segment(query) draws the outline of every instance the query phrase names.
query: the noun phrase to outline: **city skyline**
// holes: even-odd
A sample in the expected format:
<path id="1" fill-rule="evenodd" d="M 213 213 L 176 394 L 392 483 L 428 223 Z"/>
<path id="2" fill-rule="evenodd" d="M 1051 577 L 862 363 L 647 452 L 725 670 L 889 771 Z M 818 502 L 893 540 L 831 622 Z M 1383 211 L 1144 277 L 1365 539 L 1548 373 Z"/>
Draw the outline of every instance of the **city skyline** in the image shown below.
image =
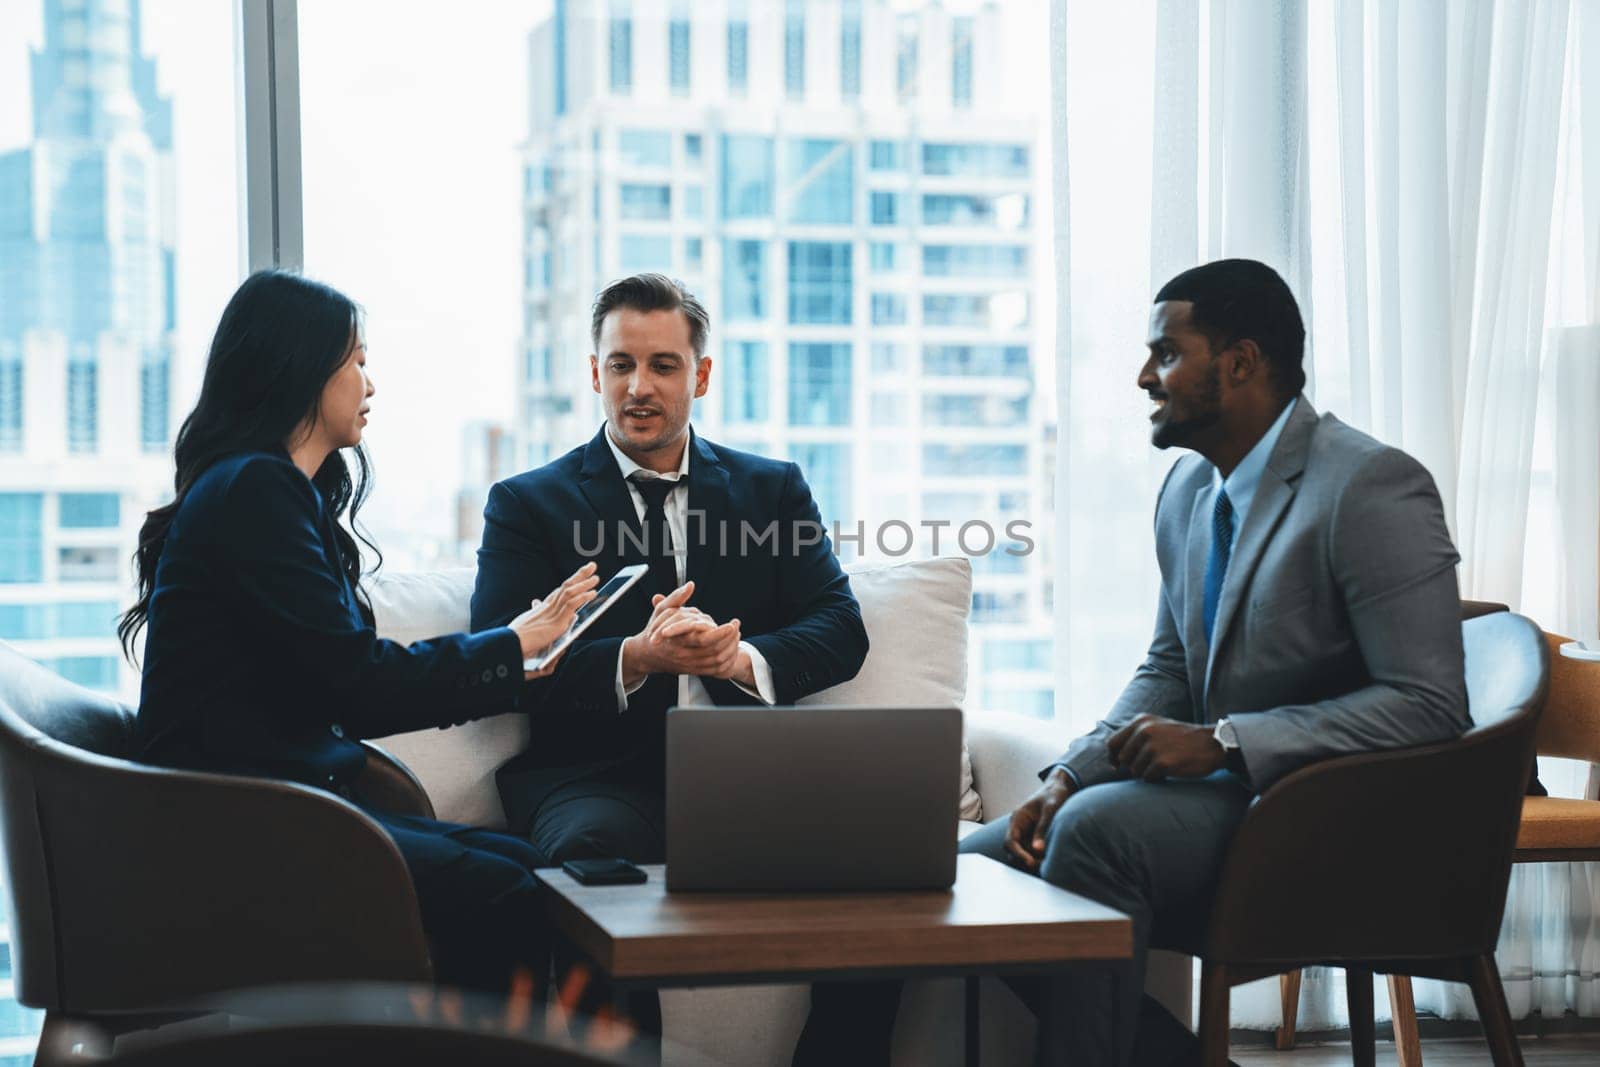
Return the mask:
<path id="1" fill-rule="evenodd" d="M 510 290 L 520 304 L 530 264 L 522 252 L 523 225 L 472 228 L 471 239 L 513 232 L 512 252 L 518 267 L 503 272 L 488 261 L 470 277 L 485 297 L 467 321 L 441 303 L 416 299 L 416 272 L 386 269 L 393 257 L 377 247 L 363 255 L 365 240 L 343 240 L 338 235 L 369 224 L 367 217 L 342 218 L 356 198 L 384 205 L 386 195 L 406 195 L 405 173 L 382 174 L 355 184 L 328 180 L 330 167 L 342 168 L 346 157 L 329 155 L 332 142 L 359 156 L 373 152 L 349 114 L 328 107 L 336 97 L 340 107 L 358 107 L 377 137 L 393 136 L 382 103 L 394 95 L 377 82 L 369 95 L 347 100 L 342 95 L 355 81 L 373 81 L 370 70 L 332 60 L 332 46 L 349 27 L 338 18 L 355 18 L 373 5 L 353 4 L 349 8 L 309 10 L 301 14 L 301 66 L 303 72 L 308 273 L 343 287 L 369 308 L 368 326 L 380 393 L 369 437 L 378 474 L 377 490 L 362 518 L 384 551 L 387 567 L 398 569 L 470 563 L 472 547 L 459 534 L 476 520 L 486 472 L 477 455 L 493 456 L 494 473 L 503 476 L 537 461 L 524 451 L 528 436 L 518 424 L 528 353 L 527 345 L 507 342 L 498 354 L 464 337 L 459 356 L 475 359 L 480 369 L 441 376 L 422 328 L 456 330 L 472 325 L 487 337 L 507 323 L 509 335 L 523 331 L 520 312 L 487 314 L 500 300 L 493 295 L 506 278 L 516 276 Z M 894 467 L 905 446 L 889 421 L 898 417 L 912 423 L 949 417 L 984 422 L 1005 421 L 1021 410 L 1037 411 L 1050 400 L 1052 322 L 1048 286 L 1033 276 L 1023 301 L 1030 317 L 1027 360 L 994 378 L 1032 381 L 1030 396 L 995 394 L 983 396 L 897 394 L 891 378 L 873 379 L 865 367 L 855 374 L 849 404 L 856 420 L 849 427 L 830 427 L 826 403 L 806 416 L 812 423 L 802 431 L 791 408 L 803 402 L 790 396 L 793 373 L 783 371 L 780 357 L 789 355 L 786 342 L 721 311 L 737 281 L 726 277 L 718 265 L 728 248 L 764 237 L 760 224 L 736 220 L 730 230 L 708 215 L 700 243 L 698 270 L 680 270 L 718 312 L 713 331 L 719 363 L 712 393 L 698 406 L 697 423 L 729 444 L 791 454 L 817 473 L 819 496 L 831 518 L 845 521 L 895 518 L 920 526 L 930 501 L 873 497 L 877 514 L 847 514 L 866 483 L 857 471 L 853 490 L 848 479 L 828 478 L 828 465 L 852 435 L 860 436 L 859 453 L 878 448 L 876 466 Z M 227 106 L 195 90 L 198 56 L 206 56 L 212 81 L 220 68 L 211 49 L 194 49 L 192 40 L 177 36 L 170 4 L 131 5 L 130 35 L 140 26 L 166 50 L 144 76 L 174 103 L 179 145 L 165 171 L 188 177 L 177 196 L 177 254 L 168 272 L 177 279 L 161 302 L 175 304 L 179 329 L 176 356 L 170 367 L 169 432 L 191 404 L 212 322 L 233 285 L 215 264 L 238 259 L 238 244 L 229 227 L 217 227 L 191 212 L 191 204 L 203 207 L 215 219 L 221 198 L 216 176 L 225 162 L 232 181 L 233 149 L 220 147 L 219 121 L 235 122 Z M 828 56 L 844 14 L 860 12 L 866 28 L 859 100 L 844 106 L 868 115 L 886 113 L 875 101 L 902 93 L 898 80 L 921 68 L 938 74 L 949 117 L 949 139 L 972 138 L 997 115 L 1010 115 L 1015 126 L 1015 101 L 1028 95 L 1031 76 L 1009 64 L 1002 78 L 980 50 L 963 92 L 976 94 L 978 109 L 955 107 L 949 27 L 961 19 L 973 20 L 997 6 L 976 1 L 962 4 L 812 3 L 805 62 L 813 86 L 838 79 L 838 60 Z M 790 179 L 804 174 L 808 190 L 799 206 L 825 220 L 829 202 L 840 191 L 838 157 L 801 161 L 797 152 L 829 142 L 830 136 L 788 137 L 788 131 L 816 133 L 837 120 L 840 99 L 786 100 L 779 59 L 784 48 L 781 22 L 809 6 L 743 5 L 754 17 L 747 60 L 750 88 L 741 102 L 721 99 L 711 90 L 708 73 L 725 69 L 726 53 L 718 57 L 706 43 L 719 33 L 726 8 L 697 8 L 691 17 L 689 68 L 694 88 L 691 98 L 661 100 L 664 111 L 687 106 L 697 117 L 712 109 L 723 116 L 742 110 L 747 128 L 750 114 L 765 108 L 784 115 L 785 131 L 772 130 L 774 178 L 780 197 L 802 184 Z M 897 360 L 923 363 L 917 320 L 925 314 L 970 315 L 972 302 L 961 298 L 960 289 L 976 280 L 970 272 L 1005 274 L 1019 264 L 1002 260 L 1013 251 L 1000 248 L 1001 259 L 972 260 L 963 246 L 973 234 L 928 244 L 929 265 L 922 263 L 923 241 L 902 239 L 909 229 L 887 241 L 865 240 L 850 253 L 856 287 L 875 290 L 852 315 L 856 322 L 844 331 L 864 362 L 875 355 L 888 368 Z M 904 176 L 897 178 L 871 158 L 874 151 L 914 153 L 920 141 L 901 128 L 873 138 L 864 127 L 842 150 L 852 156 L 848 181 L 852 197 L 864 197 L 869 183 L 901 182 L 901 190 L 873 189 L 872 200 L 898 200 L 901 208 L 920 214 L 925 206 L 911 185 L 930 182 L 920 155 L 897 162 Z M 548 399 L 566 410 L 549 421 L 548 451 L 557 454 L 588 438 L 600 417 L 586 383 L 588 341 L 580 333 L 551 351 L 549 359 L 569 377 L 570 389 Z M 1048 161 L 1035 114 L 1014 141 L 1029 146 L 1025 195 L 1009 197 L 1012 206 L 1027 202 L 1031 217 L 1010 217 L 1008 238 L 1020 236 L 1031 249 L 1021 254 L 1030 275 L 1047 269 L 1048 242 L 1036 239 L 1048 226 L 1048 202 L 1038 187 Z M 512 193 L 496 209 L 504 219 L 524 212 L 526 205 L 516 194 L 525 184 L 524 149 L 513 145 L 491 151 L 495 137 L 467 131 L 486 146 L 483 157 L 469 156 L 453 161 L 451 175 L 487 169 L 482 160 L 495 159 Z M 1032 490 L 1003 503 L 1023 505 L 1038 531 L 1046 529 L 1052 478 L 1045 469 L 1052 427 L 1036 426 L 1026 443 Z M 640 84 L 650 77 L 668 78 L 671 61 L 670 15 L 683 9 L 664 0 L 623 5 L 660 31 L 664 54 L 651 60 L 641 28 L 637 53 Z M 945 20 L 944 29 L 925 34 L 909 65 L 900 55 L 887 62 L 873 52 L 878 37 L 932 11 Z M 767 301 L 782 317 L 788 315 L 785 277 L 791 269 L 788 246 L 781 241 L 768 247 L 765 277 L 757 279 L 755 299 Z M 813 361 L 812 374 L 826 377 L 839 367 L 840 328 L 819 322 L 810 328 L 803 355 Z M 623 269 L 648 262 L 637 255 L 631 263 L 615 258 L 593 276 L 591 288 L 569 292 L 566 307 L 578 319 L 585 317 L 594 290 Z M 1026 36 L 1043 9 L 1037 5 L 1007 6 L 999 28 L 1006 36 L 994 55 Z M 120 508 L 117 533 L 95 535 L 131 552 L 133 534 L 151 497 Z M 482 38 L 482 24 L 433 35 L 444 58 Z M 486 5 L 484 19 L 498 18 L 527 32 L 533 19 L 518 5 Z M 824 221 L 803 223 L 787 219 L 781 224 L 793 236 L 838 234 L 837 225 Z M 161 496 L 170 482 L 169 460 L 157 453 L 148 481 Z M 702 211 L 714 210 L 722 195 L 720 174 L 705 173 Z M 518 45 L 510 82 L 524 82 L 529 74 L 526 45 Z M 784 346 L 762 368 L 745 361 L 762 344 Z M 868 231 L 867 212 L 894 209 L 881 204 L 857 204 L 856 231 Z M 1013 314 L 1019 309 L 1014 295 L 997 294 L 989 303 L 997 310 Z M 703 145 L 706 168 L 717 167 L 721 143 L 708 137 Z M 979 353 L 954 347 L 941 356 L 951 368 Z M 826 256 L 840 241 L 804 240 L 809 254 Z M 948 278 L 947 293 L 923 292 L 934 280 L 922 278 L 931 270 Z M 948 492 L 943 502 L 958 512 L 971 512 L 970 499 Z M 137 676 L 130 669 L 118 668 L 123 695 L 131 697 Z M 749 382 L 765 370 L 764 403 L 756 403 Z M 509 437 L 485 449 L 482 435 L 502 426 Z M 397 17 L 386 32 L 396 38 L 417 28 Z M 898 254 L 900 261 L 882 277 L 874 258 Z M 647 219 L 629 219 L 626 225 L 640 231 L 664 227 Z M 131 592 L 131 574 L 124 570 L 125 588 L 114 599 L 120 608 Z M 0 114 L 0 130 L 18 130 L 14 114 Z M 1008 359 L 1003 346 L 983 356 L 1001 366 Z M 526 106 L 497 110 L 513 114 L 532 105 L 525 87 L 517 94 Z M 824 298 L 812 313 L 826 317 L 825 282 L 814 290 Z M 415 433 L 415 427 L 434 421 L 443 432 Z M 629 211 L 650 212 L 651 205 L 631 199 Z M 972 206 L 946 197 L 944 211 Z M 486 81 L 470 90 L 478 98 L 494 84 Z M 960 465 L 966 457 L 948 453 L 941 461 Z M 41 0 L 38 42 L 42 44 L 45 3 Z M 741 348 L 724 350 L 719 343 L 737 339 Z M 903 326 L 871 321 L 904 317 Z M 90 13 L 118 8 L 114 5 L 85 7 Z M 596 66 L 596 78 L 609 78 L 609 68 Z M 225 29 L 225 20 L 209 27 L 214 36 Z M 763 68 L 776 81 L 763 89 Z M 994 510 L 1003 502 L 993 498 L 982 509 Z M 979 611 L 992 610 L 996 602 L 984 600 Z M 488 198 L 465 194 L 463 204 Z M 528 127 L 524 122 L 517 141 L 525 141 Z M 463 389 L 473 401 L 457 403 Z M 1031 584 L 1047 591 L 1047 578 Z M 495 381 L 513 383 L 511 391 L 498 386 Z M 195 125 L 202 117 L 211 125 L 203 129 Z M 801 146 L 791 160 L 790 143 Z M 1002 278 L 990 288 L 1012 285 Z M 113 546 L 96 545 L 102 556 Z M 563 5 L 569 12 L 583 5 Z M 774 32 L 762 28 L 767 19 Z M 202 162 L 210 171 L 195 170 Z"/>

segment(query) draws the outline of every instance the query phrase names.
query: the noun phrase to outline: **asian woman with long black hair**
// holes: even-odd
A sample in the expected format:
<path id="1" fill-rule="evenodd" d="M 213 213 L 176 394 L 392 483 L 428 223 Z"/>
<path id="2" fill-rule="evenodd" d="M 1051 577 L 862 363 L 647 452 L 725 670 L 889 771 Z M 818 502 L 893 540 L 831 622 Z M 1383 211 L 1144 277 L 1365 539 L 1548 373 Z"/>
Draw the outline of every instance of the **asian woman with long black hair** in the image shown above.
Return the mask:
<path id="1" fill-rule="evenodd" d="M 284 778 L 344 794 L 366 761 L 359 739 L 457 723 L 517 709 L 526 657 L 549 645 L 594 594 L 594 567 L 587 565 L 506 627 L 403 645 L 376 637 L 372 611 L 361 590 L 362 556 L 351 530 L 368 489 L 370 468 L 361 441 L 373 394 L 359 308 L 342 293 L 291 273 L 271 271 L 251 275 L 228 302 L 212 342 L 198 402 L 176 436 L 175 499 L 148 514 L 137 549 L 138 599 L 123 617 L 118 631 L 129 652 L 141 627 L 146 631 L 136 735 L 142 759 L 163 765 Z M 503 991 L 519 966 L 542 978 L 547 940 L 530 871 L 545 861 L 527 841 L 488 830 L 369 810 L 394 839 L 412 875 L 440 982 Z"/>

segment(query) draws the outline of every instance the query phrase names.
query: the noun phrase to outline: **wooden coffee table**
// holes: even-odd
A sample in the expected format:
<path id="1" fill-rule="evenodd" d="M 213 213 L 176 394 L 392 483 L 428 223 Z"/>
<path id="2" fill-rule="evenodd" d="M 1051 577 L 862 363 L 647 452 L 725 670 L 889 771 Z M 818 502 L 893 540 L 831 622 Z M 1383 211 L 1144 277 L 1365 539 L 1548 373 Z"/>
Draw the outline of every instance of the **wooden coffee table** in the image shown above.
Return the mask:
<path id="1" fill-rule="evenodd" d="M 1131 952 L 1131 925 L 1128 917 L 986 857 L 962 854 L 952 891 L 818 893 L 666 892 L 663 866 L 648 866 L 649 882 L 632 886 L 582 886 L 558 868 L 538 871 L 548 888 L 547 907 L 559 931 L 619 986 L 658 988 L 683 985 L 748 984 L 882 977 L 966 976 L 966 1063 L 978 1064 L 977 977 L 987 974 L 1042 973 L 1075 963 L 1127 959 Z"/>

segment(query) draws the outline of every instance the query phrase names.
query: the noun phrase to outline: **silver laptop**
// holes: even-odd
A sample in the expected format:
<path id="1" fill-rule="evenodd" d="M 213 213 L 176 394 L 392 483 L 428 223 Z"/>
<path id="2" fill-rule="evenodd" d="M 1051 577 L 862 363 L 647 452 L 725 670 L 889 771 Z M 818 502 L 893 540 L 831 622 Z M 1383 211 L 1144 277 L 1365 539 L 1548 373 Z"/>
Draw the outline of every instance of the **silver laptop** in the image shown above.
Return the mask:
<path id="1" fill-rule="evenodd" d="M 667 717 L 666 802 L 666 882 L 668 890 L 868 890 L 949 888 L 955 878 L 962 716 L 956 708 L 776 707 L 674 707 Z"/>

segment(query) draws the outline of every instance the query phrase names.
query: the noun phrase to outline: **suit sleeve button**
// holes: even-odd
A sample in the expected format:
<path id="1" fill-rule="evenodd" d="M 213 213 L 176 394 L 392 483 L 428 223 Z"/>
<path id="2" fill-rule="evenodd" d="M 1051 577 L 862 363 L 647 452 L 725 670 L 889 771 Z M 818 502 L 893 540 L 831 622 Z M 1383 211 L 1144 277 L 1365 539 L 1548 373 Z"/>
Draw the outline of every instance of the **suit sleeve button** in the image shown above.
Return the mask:
<path id="1" fill-rule="evenodd" d="M 496 677 L 503 679 L 509 675 L 509 670 L 506 665 L 502 664 L 496 668 Z"/>
<path id="2" fill-rule="evenodd" d="M 485 669 L 480 676 L 480 680 L 484 683 L 487 683 L 491 682 L 494 676 L 492 671 L 488 669 Z"/>
<path id="3" fill-rule="evenodd" d="M 343 739 L 345 735 L 345 732 L 340 724 L 335 723 L 330 728 L 332 735 L 336 738 Z"/>

